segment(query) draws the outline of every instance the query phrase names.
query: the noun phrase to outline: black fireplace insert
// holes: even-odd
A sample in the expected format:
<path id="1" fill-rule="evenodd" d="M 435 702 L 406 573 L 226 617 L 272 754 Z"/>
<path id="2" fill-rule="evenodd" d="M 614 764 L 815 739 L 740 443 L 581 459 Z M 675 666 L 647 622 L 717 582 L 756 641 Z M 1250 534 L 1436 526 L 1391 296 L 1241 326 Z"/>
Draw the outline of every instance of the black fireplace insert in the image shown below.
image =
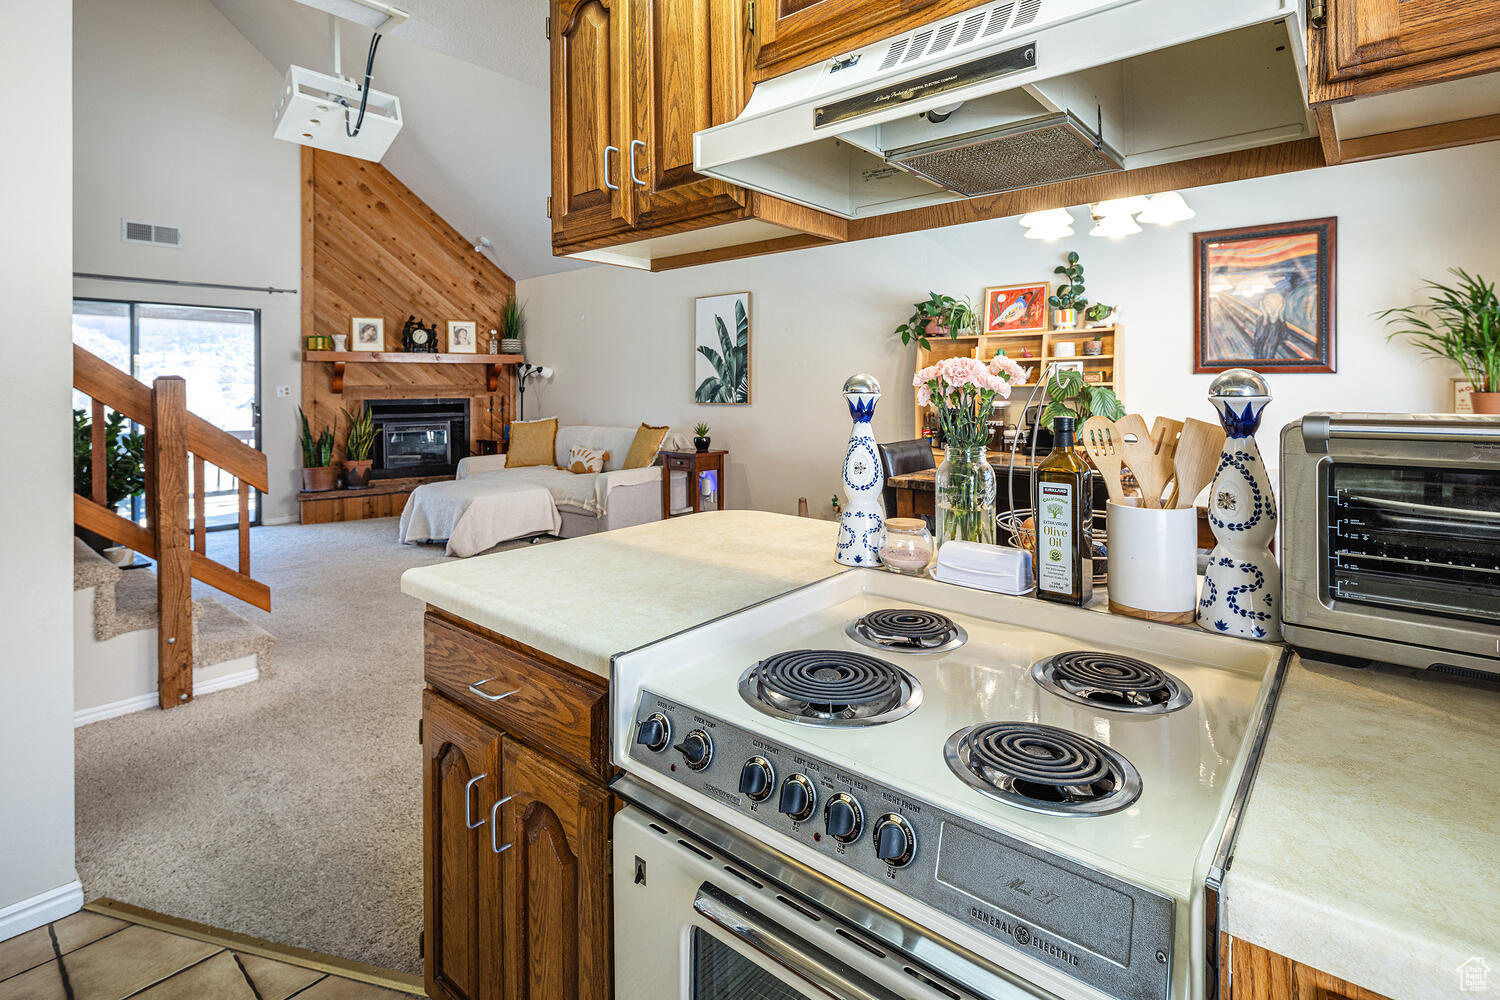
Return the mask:
<path id="1" fill-rule="evenodd" d="M 469 425 L 468 401 L 464 399 L 432 399 L 428 400 L 370 400 L 369 404 L 376 432 L 372 472 L 373 478 L 390 478 L 453 475 L 461 458 L 468 457 Z"/>

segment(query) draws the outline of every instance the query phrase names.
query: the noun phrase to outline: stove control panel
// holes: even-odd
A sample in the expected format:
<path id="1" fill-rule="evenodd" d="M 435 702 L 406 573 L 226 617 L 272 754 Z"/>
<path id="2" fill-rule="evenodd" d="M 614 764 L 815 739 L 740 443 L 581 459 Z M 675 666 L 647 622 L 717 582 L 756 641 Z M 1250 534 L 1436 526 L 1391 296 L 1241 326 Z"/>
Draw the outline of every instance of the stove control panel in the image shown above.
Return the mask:
<path id="1" fill-rule="evenodd" d="M 799 842 L 837 862 L 865 874 L 1111 996 L 1140 1000 L 1166 998 L 1171 988 L 1175 905 L 1170 899 L 951 814 L 917 798 L 763 736 L 696 711 L 650 691 L 643 691 L 637 706 L 635 736 L 628 754 L 634 763 L 709 798 L 718 805 Z"/>

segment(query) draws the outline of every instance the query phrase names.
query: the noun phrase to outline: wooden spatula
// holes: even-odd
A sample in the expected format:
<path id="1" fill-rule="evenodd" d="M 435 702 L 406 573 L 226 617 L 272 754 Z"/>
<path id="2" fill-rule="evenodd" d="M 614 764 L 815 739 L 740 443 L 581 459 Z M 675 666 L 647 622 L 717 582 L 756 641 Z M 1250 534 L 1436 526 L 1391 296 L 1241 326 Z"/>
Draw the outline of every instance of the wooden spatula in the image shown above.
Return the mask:
<path id="1" fill-rule="evenodd" d="M 1183 421 L 1158 415 L 1151 427 L 1151 438 L 1157 455 L 1166 455 L 1169 464 L 1174 453 L 1179 435 L 1184 425 Z"/>
<path id="2" fill-rule="evenodd" d="M 1120 437 L 1114 421 L 1102 416 L 1092 416 L 1080 428 L 1080 438 L 1088 455 L 1103 479 L 1110 499 L 1118 503 L 1125 500 L 1120 471 L 1123 455 L 1119 447 Z"/>
<path id="3" fill-rule="evenodd" d="M 1118 435 L 1118 446 L 1123 455 L 1124 463 L 1134 474 L 1141 487 L 1143 507 L 1160 508 L 1162 504 L 1162 494 L 1167 478 L 1166 468 L 1158 464 L 1155 448 L 1143 417 L 1137 414 L 1130 414 L 1116 421 L 1115 428 Z"/>
<path id="4" fill-rule="evenodd" d="M 1176 481 L 1173 493 L 1168 502 L 1169 507 L 1186 507 L 1192 505 L 1198 495 L 1211 481 L 1216 471 L 1226 437 L 1222 427 L 1195 419 L 1187 419 L 1179 437 L 1174 459 Z"/>

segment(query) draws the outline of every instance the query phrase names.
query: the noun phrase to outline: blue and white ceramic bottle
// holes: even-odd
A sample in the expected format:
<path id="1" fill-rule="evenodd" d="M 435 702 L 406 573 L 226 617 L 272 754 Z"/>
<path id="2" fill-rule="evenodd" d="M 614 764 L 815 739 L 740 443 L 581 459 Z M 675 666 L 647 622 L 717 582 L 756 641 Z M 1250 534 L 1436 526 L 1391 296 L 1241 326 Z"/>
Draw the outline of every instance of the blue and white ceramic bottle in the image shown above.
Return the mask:
<path id="1" fill-rule="evenodd" d="M 1226 440 L 1208 498 L 1209 519 L 1217 542 L 1207 567 L 1197 614 L 1198 625 L 1211 632 L 1270 642 L 1281 640 L 1281 583 L 1278 567 L 1270 546 L 1276 532 L 1277 512 L 1272 484 L 1254 437 L 1263 411 L 1271 399 L 1264 377 L 1248 369 L 1238 368 L 1225 371 L 1211 383 L 1209 397 L 1226 432 Z"/>
<path id="2" fill-rule="evenodd" d="M 849 566 L 874 567 L 881 564 L 878 553 L 884 539 L 883 470 L 871 425 L 873 414 L 881 395 L 878 381 L 867 373 L 849 377 L 842 390 L 854 423 L 842 471 L 846 498 L 836 549 L 836 561 Z"/>

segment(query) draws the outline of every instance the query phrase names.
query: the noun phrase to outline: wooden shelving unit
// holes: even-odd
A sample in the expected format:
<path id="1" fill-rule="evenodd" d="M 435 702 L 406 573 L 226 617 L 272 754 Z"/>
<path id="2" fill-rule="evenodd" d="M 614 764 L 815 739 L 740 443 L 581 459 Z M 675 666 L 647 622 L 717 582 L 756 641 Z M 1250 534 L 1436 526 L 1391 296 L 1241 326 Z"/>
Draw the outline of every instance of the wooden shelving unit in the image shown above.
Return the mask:
<path id="1" fill-rule="evenodd" d="M 952 357 L 976 357 L 987 361 L 1001 351 L 1032 372 L 1026 386 L 1033 387 L 1047 363 L 1082 361 L 1084 373 L 1099 372 L 1103 377 L 1097 384 L 1112 388 L 1123 402 L 1124 396 L 1119 364 L 1123 355 L 1123 332 L 1119 324 L 1063 330 L 966 336 L 955 339 L 929 339 L 930 349 L 918 348 L 917 369 L 923 368 L 939 360 Z M 1097 333 L 1104 342 L 1099 355 L 1084 355 L 1084 344 L 1092 339 Z M 917 436 L 922 434 L 925 422 L 924 408 L 916 405 L 914 393 L 914 429 Z M 1056 355 L 1056 345 L 1065 342 L 1076 343 L 1076 354 L 1071 356 Z"/>
<path id="2" fill-rule="evenodd" d="M 304 351 L 303 360 L 309 362 L 324 362 L 333 364 L 333 392 L 343 392 L 344 373 L 348 364 L 416 364 L 439 365 L 481 365 L 486 367 L 488 391 L 497 392 L 500 368 L 507 365 L 519 365 L 525 360 L 523 355 L 513 354 L 416 353 L 394 352 L 336 351 Z"/>

